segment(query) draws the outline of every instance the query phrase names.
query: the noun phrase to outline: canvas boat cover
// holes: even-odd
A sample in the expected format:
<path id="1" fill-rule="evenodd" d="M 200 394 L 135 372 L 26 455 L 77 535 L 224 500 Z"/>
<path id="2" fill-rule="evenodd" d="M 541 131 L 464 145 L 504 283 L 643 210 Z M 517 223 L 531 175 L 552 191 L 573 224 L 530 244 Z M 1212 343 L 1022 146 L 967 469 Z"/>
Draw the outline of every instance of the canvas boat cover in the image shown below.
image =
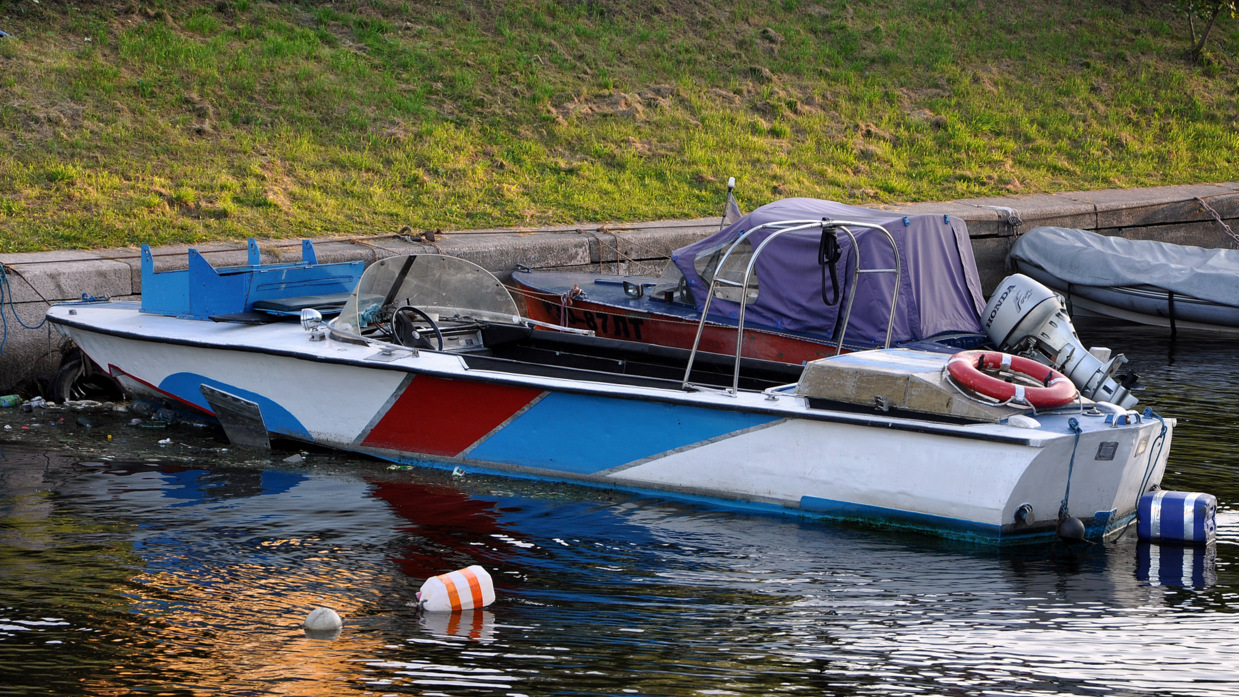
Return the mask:
<path id="1" fill-rule="evenodd" d="M 1036 227 L 1019 238 L 1008 256 L 1017 266 L 1021 263 L 1032 264 L 1069 284 L 1104 287 L 1127 286 L 1151 286 L 1221 304 L 1239 307 L 1239 250 L 1202 248 L 1148 240 L 1133 240 L 1076 229 L 1055 227 Z"/>
<path id="2" fill-rule="evenodd" d="M 794 197 L 762 206 L 710 237 L 674 251 L 669 272 L 676 272 L 699 310 L 703 309 L 713 268 L 727 247 L 744 233 L 757 226 L 784 221 L 818 221 L 825 219 L 874 223 L 888 230 L 896 241 L 903 269 L 892 337 L 893 343 L 921 340 L 946 332 L 982 333 L 980 315 L 984 305 L 975 259 L 964 221 L 940 214 L 913 215 L 855 207 L 835 202 Z M 835 299 L 828 272 L 823 281 L 823 267 L 818 260 L 822 229 L 816 227 L 779 236 L 763 250 L 754 267 L 756 295 L 751 294 L 745 314 L 745 323 L 837 340 L 855 261 L 850 238 L 841 232 L 838 236 L 842 256 L 837 265 L 839 300 L 832 305 L 823 301 L 823 290 L 829 300 Z M 860 274 L 845 340 L 879 345 L 885 340 L 894 274 Z M 887 239 L 877 230 L 853 228 L 860 249 L 861 269 L 894 268 L 894 257 Z M 770 228 L 757 231 L 729 260 L 721 278 L 741 281 L 752 251 L 776 231 Z M 711 301 L 710 318 L 735 321 L 739 315 L 739 290 L 734 288 Z"/>

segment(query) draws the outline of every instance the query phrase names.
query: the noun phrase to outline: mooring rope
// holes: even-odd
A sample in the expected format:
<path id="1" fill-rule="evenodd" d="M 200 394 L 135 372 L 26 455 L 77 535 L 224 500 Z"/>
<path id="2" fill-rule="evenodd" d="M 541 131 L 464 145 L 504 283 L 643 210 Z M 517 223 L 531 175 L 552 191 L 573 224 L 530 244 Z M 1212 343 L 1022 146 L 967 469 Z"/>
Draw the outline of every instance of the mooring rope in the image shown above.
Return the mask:
<path id="1" fill-rule="evenodd" d="M 46 321 L 46 316 L 37 324 L 33 326 L 25 324 L 17 312 L 13 298 L 14 294 L 11 288 L 11 284 L 8 278 L 7 271 L 4 264 L 0 264 L 0 355 L 4 355 L 4 348 L 7 342 L 8 325 L 5 310 L 6 306 L 20 325 L 29 330 L 36 330 L 42 327 Z M 44 303 L 48 301 L 39 294 Z M 37 294 L 38 290 L 34 289 Z"/>
<path id="2" fill-rule="evenodd" d="M 1138 517 L 1140 499 L 1146 492 L 1156 464 L 1165 445 L 1165 439 L 1168 429 L 1163 418 L 1147 406 L 1143 413 L 1144 417 L 1157 419 L 1161 424 L 1161 429 L 1148 449 L 1149 454 L 1144 475 L 1137 492 L 1135 506 Z M 1125 535 L 1130 527 L 1129 523 L 1115 539 L 1116 544 Z"/>
<path id="3" fill-rule="evenodd" d="M 1060 522 L 1067 518 L 1069 514 L 1068 502 L 1069 500 L 1071 480 L 1074 466 L 1074 460 L 1080 437 L 1082 430 L 1077 419 L 1073 417 L 1068 419 L 1068 427 L 1075 435 L 1071 457 L 1069 461 L 1069 467 L 1064 496 L 1062 500 L 1058 514 L 1058 518 Z"/>
<path id="4" fill-rule="evenodd" d="M 1144 416 L 1155 418 L 1161 423 L 1161 429 L 1158 435 L 1149 447 L 1149 457 L 1146 466 L 1146 470 L 1139 490 L 1137 493 L 1137 507 L 1140 498 L 1145 493 L 1157 460 L 1160 459 L 1160 454 L 1165 445 L 1165 439 L 1168 429 L 1163 418 L 1148 407 L 1145 407 Z"/>
<path id="5" fill-rule="evenodd" d="M 1196 201 L 1200 203 L 1205 209 L 1209 213 L 1231 238 L 1235 241 L 1236 245 L 1239 245 L 1239 237 L 1221 217 L 1217 211 L 1210 206 L 1200 197 L 1196 197 Z"/>

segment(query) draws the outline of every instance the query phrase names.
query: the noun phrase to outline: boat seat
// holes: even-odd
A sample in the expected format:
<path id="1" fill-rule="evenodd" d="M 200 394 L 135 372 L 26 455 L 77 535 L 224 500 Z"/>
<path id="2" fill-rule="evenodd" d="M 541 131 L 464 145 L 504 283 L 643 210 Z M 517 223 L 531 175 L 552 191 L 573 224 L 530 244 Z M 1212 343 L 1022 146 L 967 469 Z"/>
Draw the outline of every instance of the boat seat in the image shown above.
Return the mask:
<path id="1" fill-rule="evenodd" d="M 266 299 L 254 302 L 252 306 L 254 310 L 277 315 L 299 315 L 302 310 L 308 308 L 314 309 L 325 315 L 332 315 L 339 314 L 345 304 L 351 296 L 351 293 L 340 293 L 302 296 L 287 298 Z"/>
<path id="2" fill-rule="evenodd" d="M 485 323 L 480 327 L 484 345 L 488 348 L 510 345 L 527 340 L 533 333 L 532 328 L 521 325 L 513 325 L 494 323 Z"/>

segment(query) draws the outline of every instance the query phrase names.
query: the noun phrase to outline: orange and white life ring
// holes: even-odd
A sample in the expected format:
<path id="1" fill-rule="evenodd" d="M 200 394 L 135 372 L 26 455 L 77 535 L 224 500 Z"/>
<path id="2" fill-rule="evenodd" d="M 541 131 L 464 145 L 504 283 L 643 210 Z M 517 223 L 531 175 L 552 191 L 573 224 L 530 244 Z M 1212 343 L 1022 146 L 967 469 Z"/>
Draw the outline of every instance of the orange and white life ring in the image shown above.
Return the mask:
<path id="1" fill-rule="evenodd" d="M 960 384 L 978 393 L 1003 402 L 1011 401 L 1025 403 L 1039 409 L 1051 409 L 1067 405 L 1077 398 L 1077 390 L 1070 380 L 1057 370 L 1028 358 L 995 351 L 968 350 L 954 354 L 948 362 L 947 369 L 951 378 Z M 984 372 L 987 370 L 1006 370 L 1023 375 L 1042 384 L 1038 385 L 1022 385 L 1004 380 Z"/>

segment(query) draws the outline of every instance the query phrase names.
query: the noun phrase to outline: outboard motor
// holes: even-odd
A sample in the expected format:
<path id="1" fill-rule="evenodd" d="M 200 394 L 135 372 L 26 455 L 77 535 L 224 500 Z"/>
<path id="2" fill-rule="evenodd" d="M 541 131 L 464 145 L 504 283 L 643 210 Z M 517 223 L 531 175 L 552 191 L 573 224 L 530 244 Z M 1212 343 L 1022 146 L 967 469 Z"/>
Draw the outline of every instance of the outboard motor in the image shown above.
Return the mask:
<path id="1" fill-rule="evenodd" d="M 982 324 L 989 338 L 1002 351 L 1026 356 L 1052 367 L 1066 375 L 1086 398 L 1115 404 L 1129 410 L 1139 401 L 1129 393 L 1136 383 L 1135 374 L 1114 375 L 1128 361 L 1121 353 L 1111 357 L 1108 349 L 1096 348 L 1091 351 L 1084 348 L 1064 308 L 1060 297 L 1049 288 L 1022 274 L 1013 274 L 1001 282 L 987 304 L 982 317 Z"/>

